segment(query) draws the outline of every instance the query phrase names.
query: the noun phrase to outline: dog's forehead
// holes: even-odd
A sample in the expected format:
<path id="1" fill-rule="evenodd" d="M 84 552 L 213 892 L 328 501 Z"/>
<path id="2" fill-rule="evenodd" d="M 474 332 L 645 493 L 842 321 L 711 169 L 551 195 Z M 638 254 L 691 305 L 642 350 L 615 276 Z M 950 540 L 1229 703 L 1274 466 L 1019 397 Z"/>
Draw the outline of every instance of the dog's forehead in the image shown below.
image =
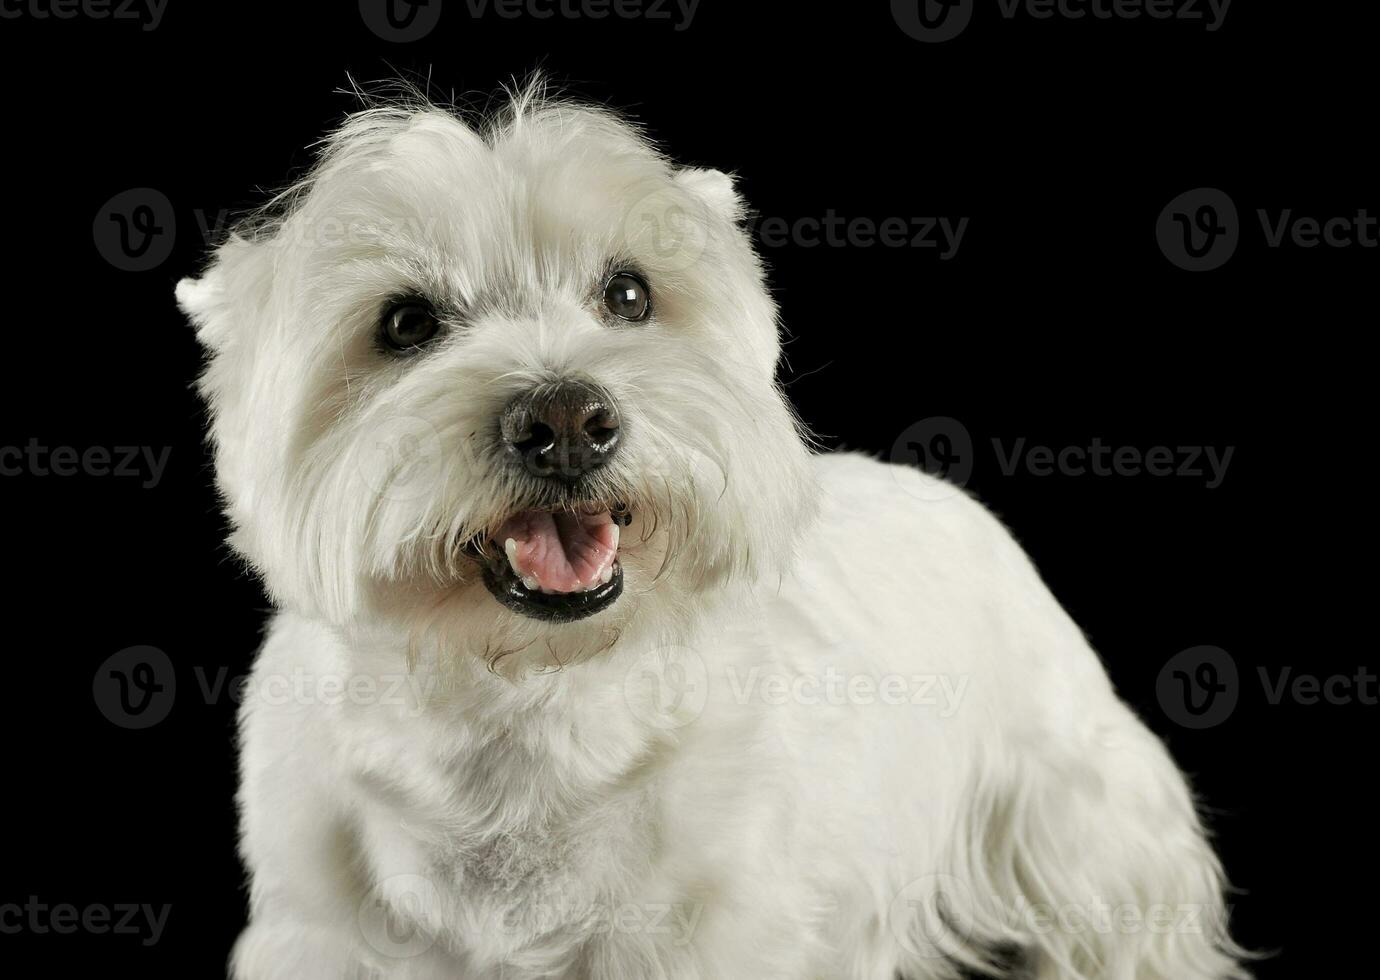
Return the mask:
<path id="1" fill-rule="evenodd" d="M 574 111 L 557 116 L 526 120 L 498 132 L 480 134 L 456 117 L 440 112 L 424 113 L 376 147 L 343 145 L 324 168 L 313 190 L 312 223 L 340 228 L 345 235 L 314 237 L 327 252 L 365 247 L 448 256 L 453 262 L 472 263 L 527 256 L 544 261 L 593 249 L 617 250 L 626 235 L 628 216 L 639 200 L 673 187 L 670 165 L 630 127 L 596 113 Z"/>

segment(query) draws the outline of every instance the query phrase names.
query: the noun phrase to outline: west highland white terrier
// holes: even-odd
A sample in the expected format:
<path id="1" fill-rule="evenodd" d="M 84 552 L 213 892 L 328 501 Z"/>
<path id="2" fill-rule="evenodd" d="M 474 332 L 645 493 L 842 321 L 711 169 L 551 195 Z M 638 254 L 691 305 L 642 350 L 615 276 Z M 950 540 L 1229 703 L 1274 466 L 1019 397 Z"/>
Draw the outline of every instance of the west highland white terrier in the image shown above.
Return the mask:
<path id="1" fill-rule="evenodd" d="M 277 607 L 241 709 L 242 853 L 251 874 L 251 918 L 230 959 L 237 980 L 328 978 L 674 980 L 937 980 L 968 971 L 999 976 L 1188 980 L 1244 976 L 1224 925 L 1223 878 L 1184 780 L 1160 743 L 1115 695 L 1097 657 L 999 521 L 952 484 L 858 455 L 813 452 L 777 381 L 778 320 L 729 175 L 674 165 L 619 116 L 548 96 L 534 83 L 488 115 L 437 107 L 416 96 L 370 102 L 329 137 L 311 173 L 238 228 L 176 293 L 209 355 L 201 384 L 232 546 L 262 578 Z"/>

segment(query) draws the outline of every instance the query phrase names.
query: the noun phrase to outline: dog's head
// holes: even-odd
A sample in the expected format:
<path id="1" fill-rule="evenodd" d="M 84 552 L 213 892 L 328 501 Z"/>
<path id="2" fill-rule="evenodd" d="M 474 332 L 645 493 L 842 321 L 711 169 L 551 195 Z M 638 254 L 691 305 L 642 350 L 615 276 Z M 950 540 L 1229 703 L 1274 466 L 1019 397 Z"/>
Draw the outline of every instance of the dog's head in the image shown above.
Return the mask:
<path id="1" fill-rule="evenodd" d="M 784 569 L 812 504 L 806 450 L 792 411 L 774 381 L 779 349 L 775 312 L 753 249 L 739 225 L 741 203 L 724 173 L 674 167 L 628 124 L 603 111 L 545 99 L 528 89 L 495 117 L 475 120 L 421 103 L 376 105 L 349 118 L 328 140 L 313 172 L 221 244 L 201 279 L 182 281 L 177 295 L 210 355 L 200 387 L 210 407 L 218 481 L 233 529 L 231 543 L 261 573 L 277 602 L 340 625 L 394 623 L 416 633 L 438 629 L 487 658 L 528 650 L 534 663 L 588 656 L 635 623 L 663 632 L 684 618 L 707 591 L 740 588 Z"/>

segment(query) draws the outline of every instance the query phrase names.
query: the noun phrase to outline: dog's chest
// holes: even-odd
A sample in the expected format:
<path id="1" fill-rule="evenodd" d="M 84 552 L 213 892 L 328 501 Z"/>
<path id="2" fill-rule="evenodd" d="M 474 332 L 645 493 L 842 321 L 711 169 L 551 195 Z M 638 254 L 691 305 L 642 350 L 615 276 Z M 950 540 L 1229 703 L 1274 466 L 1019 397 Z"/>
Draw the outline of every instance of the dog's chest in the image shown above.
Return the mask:
<path id="1" fill-rule="evenodd" d="M 608 934 L 614 915 L 632 899 L 623 893 L 629 880 L 644 880 L 649 857 L 645 826 L 633 807 L 605 806 L 588 813 L 487 834 L 464 824 L 452 827 L 448 841 L 434 848 L 432 856 L 441 880 L 447 884 L 452 911 L 446 929 L 476 964 L 522 961 L 528 959 L 573 964 L 586 944 Z"/>
<path id="2" fill-rule="evenodd" d="M 519 953 L 559 962 L 573 958 L 587 941 L 607 931 L 613 916 L 627 905 L 626 882 L 646 880 L 653 853 L 651 787 L 637 783 L 581 793 L 575 788 L 554 789 L 552 773 L 534 762 L 526 771 L 514 767 L 511 756 L 498 761 L 483 752 L 467 759 L 423 762 L 416 746 L 388 748 L 378 741 L 354 757 L 357 783 L 365 793 L 361 839 L 364 859 L 375 880 L 404 875 L 421 876 L 435 891 L 436 910 L 395 908 L 398 917 L 412 917 L 416 926 L 447 934 L 451 947 L 463 949 L 478 963 L 510 961 Z"/>

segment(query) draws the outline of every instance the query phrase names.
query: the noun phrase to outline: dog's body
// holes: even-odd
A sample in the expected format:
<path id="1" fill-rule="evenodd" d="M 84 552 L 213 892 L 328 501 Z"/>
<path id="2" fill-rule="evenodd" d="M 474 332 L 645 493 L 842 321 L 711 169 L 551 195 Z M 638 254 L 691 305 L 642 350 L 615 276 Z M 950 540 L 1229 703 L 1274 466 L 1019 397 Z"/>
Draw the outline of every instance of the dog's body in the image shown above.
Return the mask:
<path id="1" fill-rule="evenodd" d="M 270 226 L 223 246 L 207 276 L 178 290 L 214 356 L 206 377 L 220 479 L 239 549 L 261 571 L 283 609 L 259 658 L 243 709 L 243 852 L 253 875 L 252 920 L 234 952 L 236 980 L 360 977 L 635 980 L 932 980 L 963 965 L 1041 977 L 1208 980 L 1238 975 L 1225 934 L 1220 874 L 1183 781 L 1161 746 L 1116 698 L 1095 656 L 1006 531 L 968 496 L 927 476 L 853 456 L 809 456 L 772 378 L 777 352 L 773 315 L 727 179 L 707 171 L 676 171 L 622 124 L 597 112 L 522 98 L 503 122 L 482 133 L 435 109 L 389 108 L 352 121 Z M 600 408 L 571 432 L 617 433 L 561 482 L 512 449 L 536 431 L 525 391 L 574 377 Z M 365 342 L 396 294 L 424 295 L 446 330 L 394 361 Z M 397 435 L 399 421 L 414 446 L 411 486 L 397 457 L 373 449 Z M 324 217 L 362 221 L 367 231 L 322 243 Z M 658 312 L 628 304 L 649 283 Z"/>

